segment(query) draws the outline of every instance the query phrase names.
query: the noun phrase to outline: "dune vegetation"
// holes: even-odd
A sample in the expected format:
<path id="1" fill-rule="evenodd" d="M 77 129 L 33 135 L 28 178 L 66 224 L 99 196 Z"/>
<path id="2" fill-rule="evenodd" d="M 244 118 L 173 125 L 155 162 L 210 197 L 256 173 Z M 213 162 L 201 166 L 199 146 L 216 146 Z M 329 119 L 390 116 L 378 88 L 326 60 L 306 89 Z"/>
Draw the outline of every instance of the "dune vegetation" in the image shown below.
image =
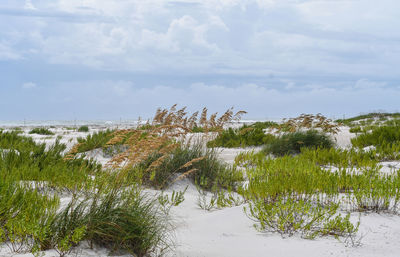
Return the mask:
<path id="1" fill-rule="evenodd" d="M 0 131 L 0 242 L 14 253 L 31 253 L 39 257 L 46 250 L 52 249 L 62 256 L 70 254 L 82 244 L 107 248 L 110 252 L 127 253 L 136 256 L 160 256 L 172 250 L 174 245 L 172 232 L 174 228 L 170 209 L 184 202 L 186 189 L 168 194 L 164 192 L 177 182 L 184 180 L 196 186 L 198 193 L 198 207 L 208 211 L 243 205 L 243 213 L 253 221 L 257 231 L 264 233 L 277 233 L 283 237 L 298 236 L 310 239 L 333 236 L 348 245 L 358 245 L 360 238 L 358 232 L 361 220 L 353 218 L 362 213 L 382 213 L 399 214 L 400 189 L 400 171 L 382 172 L 381 162 L 400 160 L 400 143 L 399 124 L 396 119 L 385 115 L 379 124 L 369 123 L 361 124 L 362 119 L 352 119 L 348 122 L 358 122 L 359 128 L 348 149 L 338 148 L 333 136 L 340 132 L 339 124 L 321 115 L 303 115 L 279 123 L 269 122 L 259 122 L 236 129 L 229 128 L 229 124 L 238 121 L 245 112 L 229 109 L 218 118 L 216 114 L 208 115 L 206 107 L 199 113 L 188 114 L 185 108 L 177 109 L 175 105 L 168 109 L 158 109 L 152 121 L 133 128 L 97 131 L 77 140 L 77 144 L 67 151 L 66 146 L 56 138 L 54 144 L 39 143 L 29 136 L 23 136 L 21 131 L 5 130 Z M 233 165 L 228 165 L 219 158 L 217 147 L 245 147 L 262 145 L 262 150 L 257 152 L 248 151 L 238 154 Z M 93 151 L 98 151 L 107 157 L 108 163 L 103 166 L 87 156 Z"/>

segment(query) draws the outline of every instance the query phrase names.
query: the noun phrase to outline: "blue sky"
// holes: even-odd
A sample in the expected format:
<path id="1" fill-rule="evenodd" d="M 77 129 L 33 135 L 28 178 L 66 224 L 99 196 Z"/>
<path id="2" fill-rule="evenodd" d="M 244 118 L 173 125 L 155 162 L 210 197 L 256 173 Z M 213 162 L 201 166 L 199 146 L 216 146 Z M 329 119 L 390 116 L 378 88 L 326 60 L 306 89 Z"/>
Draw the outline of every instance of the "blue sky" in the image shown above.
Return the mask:
<path id="1" fill-rule="evenodd" d="M 135 0 L 1 0 L 0 8 L 0 120 L 93 119 L 124 119 L 151 116 L 157 107 L 168 107 L 175 103 L 194 111 L 206 106 L 212 111 L 222 112 L 231 107 L 248 111 L 246 118 L 267 119 L 296 116 L 302 113 L 322 113 L 330 117 L 339 117 L 380 110 L 399 111 L 400 87 L 400 2 L 396 0 L 371 1 L 367 0 L 185 0 L 175 1 Z"/>

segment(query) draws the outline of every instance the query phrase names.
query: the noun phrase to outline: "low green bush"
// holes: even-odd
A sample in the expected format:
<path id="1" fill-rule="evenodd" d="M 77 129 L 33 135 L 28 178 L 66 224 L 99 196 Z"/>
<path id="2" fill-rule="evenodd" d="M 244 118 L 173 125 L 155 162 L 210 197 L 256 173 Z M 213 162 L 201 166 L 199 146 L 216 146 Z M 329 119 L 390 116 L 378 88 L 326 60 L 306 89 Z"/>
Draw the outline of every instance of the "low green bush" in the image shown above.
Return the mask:
<path id="1" fill-rule="evenodd" d="M 264 147 L 263 152 L 268 154 L 271 153 L 277 156 L 296 154 L 300 153 L 301 148 L 330 148 L 334 146 L 334 143 L 331 138 L 327 135 L 322 133 L 315 130 L 309 130 L 305 132 L 300 131 L 291 133 L 287 133 L 277 138 L 270 143 Z"/>
<path id="2" fill-rule="evenodd" d="M 0 175 L 4 177 L 12 176 L 16 180 L 25 180 L 34 181 L 40 183 L 46 182 L 50 186 L 62 189 L 78 189 L 85 186 L 91 180 L 90 175 L 95 175 L 101 172 L 101 166 L 90 160 L 87 160 L 82 157 L 77 157 L 69 159 L 65 159 L 63 155 L 66 146 L 56 141 L 53 145 L 46 147 L 45 143 L 41 144 L 35 143 L 32 138 L 21 136 L 14 132 L 4 132 L 0 134 Z"/>
<path id="3" fill-rule="evenodd" d="M 156 152 L 147 159 L 138 165 L 139 170 L 143 173 L 143 181 L 149 185 L 158 188 L 165 188 L 172 182 L 176 181 L 180 177 L 187 177 L 194 181 L 201 182 L 203 187 L 209 189 L 214 186 L 229 188 L 234 188 L 237 183 L 242 181 L 243 177 L 242 173 L 234 168 L 230 167 L 219 159 L 215 150 L 211 149 L 205 149 L 199 144 L 191 146 L 182 146 L 175 149 L 168 157 L 163 159 L 158 165 L 153 165 L 162 155 Z M 137 170 L 133 172 L 138 172 Z"/>
<path id="4" fill-rule="evenodd" d="M 378 171 L 382 168 L 373 159 L 368 163 L 368 153 L 357 155 L 356 151 L 339 151 L 335 153 L 327 149 L 303 149 L 302 153 L 296 156 L 286 156 L 275 158 L 271 158 L 259 153 L 243 153 L 236 158 L 237 165 L 243 166 L 249 181 L 247 187 L 239 191 L 250 204 L 245 210 L 249 217 L 257 222 L 256 228 L 262 231 L 270 231 L 279 233 L 283 236 L 290 236 L 297 233 L 308 238 L 312 238 L 316 236 L 333 235 L 337 237 L 354 237 L 359 225 L 349 222 L 350 212 L 387 212 L 397 214 L 400 197 L 400 193 L 398 189 L 400 185 L 400 173 L 382 174 Z M 326 167 L 320 164 L 339 164 L 339 168 Z M 343 163 L 337 159 L 342 157 L 346 158 Z M 348 212 L 343 217 L 340 212 Z"/>
<path id="5" fill-rule="evenodd" d="M 156 256 L 171 247 L 169 232 L 171 226 L 166 216 L 159 208 L 156 198 L 151 198 L 143 193 L 137 188 L 129 188 L 120 187 L 120 183 L 114 181 L 108 189 L 100 188 L 97 192 L 82 199 L 74 198 L 65 209 L 58 213 L 52 222 L 50 227 L 51 237 L 49 243 L 61 253 L 68 253 L 72 247 L 77 245 L 81 241 L 85 240 L 89 241 L 91 245 L 95 244 L 109 249 L 112 251 L 125 251 L 136 256 L 148 256 L 153 253 Z"/>
<path id="6" fill-rule="evenodd" d="M 113 138 L 113 134 L 114 130 L 107 130 L 103 131 L 99 131 L 95 133 L 87 135 L 85 139 L 80 137 L 77 139 L 78 143 L 76 150 L 76 153 L 80 153 L 92 150 L 99 148 L 104 148 L 109 140 Z"/>
<path id="7" fill-rule="evenodd" d="M 36 128 L 32 129 L 30 132 L 29 130 L 29 134 L 33 134 L 46 135 L 53 135 L 55 134 L 48 129 L 44 128 Z"/>
<path id="8" fill-rule="evenodd" d="M 267 134 L 262 130 L 267 126 L 262 123 L 257 123 L 253 126 L 249 126 L 245 125 L 239 129 L 227 128 L 229 129 L 222 131 L 214 140 L 207 142 L 207 147 L 226 147 L 230 148 L 235 147 L 240 147 L 257 146 L 266 144 L 272 141 L 275 137 L 271 134 Z"/>
<path id="9" fill-rule="evenodd" d="M 361 133 L 362 131 L 361 127 L 357 126 L 358 127 L 354 127 L 350 128 L 349 132 L 352 133 Z"/>
<path id="10" fill-rule="evenodd" d="M 351 141 L 353 146 L 361 148 L 372 145 L 373 146 L 380 146 L 384 144 L 387 144 L 396 143 L 400 142 L 400 126 L 380 126 L 382 127 L 378 127 L 374 128 L 371 132 L 366 132 L 357 136 L 356 138 L 352 138 Z"/>
<path id="11" fill-rule="evenodd" d="M 89 132 L 89 127 L 85 125 L 86 126 L 81 126 L 78 128 L 78 132 Z"/>

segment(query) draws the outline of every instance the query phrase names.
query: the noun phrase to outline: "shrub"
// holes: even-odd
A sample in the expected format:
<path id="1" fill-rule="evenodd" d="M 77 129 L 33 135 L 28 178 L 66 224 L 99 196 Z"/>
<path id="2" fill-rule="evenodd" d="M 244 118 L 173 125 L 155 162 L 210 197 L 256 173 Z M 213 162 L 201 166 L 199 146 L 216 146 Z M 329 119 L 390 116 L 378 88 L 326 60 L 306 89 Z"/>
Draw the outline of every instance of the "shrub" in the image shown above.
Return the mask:
<path id="1" fill-rule="evenodd" d="M 345 188 L 350 192 L 353 184 L 349 181 L 355 182 L 357 180 L 343 179 L 341 173 L 325 170 L 311 160 L 300 155 L 295 157 L 287 156 L 271 159 L 259 154 L 247 154 L 241 159 L 241 163 L 247 163 L 246 173 L 249 179 L 249 185 L 240 192 L 249 201 L 249 206 L 245 210 L 248 216 L 257 222 L 256 228 L 261 231 L 270 231 L 279 233 L 284 237 L 298 233 L 307 238 L 314 238 L 318 236 L 332 235 L 337 236 L 354 236 L 358 227 L 349 221 L 350 215 L 343 216 L 339 215 L 340 201 L 339 193 Z"/>
<path id="2" fill-rule="evenodd" d="M 49 130 L 45 128 L 36 128 L 32 129 L 29 133 L 29 134 L 33 134 L 48 135 L 54 135 L 54 133 Z"/>
<path id="3" fill-rule="evenodd" d="M 345 124 L 346 125 L 350 126 L 354 124 L 354 122 L 361 121 L 369 119 L 371 121 L 373 121 L 373 118 L 377 118 L 383 121 L 385 121 L 385 118 L 389 118 L 388 117 L 392 118 L 396 118 L 400 117 L 400 113 L 367 113 L 369 114 L 364 114 L 356 116 L 351 118 L 345 119 L 340 119 L 336 120 L 336 122 Z"/>
<path id="4" fill-rule="evenodd" d="M 254 226 L 261 232 L 277 232 L 283 237 L 292 236 L 299 232 L 303 238 L 313 239 L 318 236 L 336 236 L 334 237 L 354 236 L 358 229 L 358 225 L 355 225 L 350 222 L 350 214 L 344 216 L 337 214 L 339 206 L 336 204 L 331 204 L 328 206 L 323 206 L 301 199 L 278 197 L 272 201 L 266 201 L 263 199 L 254 199 L 249 202 L 249 207 L 245 209 L 249 217 L 254 218 L 258 223 Z"/>
<path id="5" fill-rule="evenodd" d="M 211 149 L 203 149 L 200 143 L 192 146 L 184 145 L 175 149 L 172 153 L 165 158 L 160 154 L 156 152 L 150 156 L 138 166 L 143 174 L 143 179 L 146 184 L 159 188 L 167 187 L 169 184 L 184 177 L 188 177 L 193 181 L 202 182 L 202 187 L 209 189 L 214 186 L 235 188 L 237 182 L 243 181 L 243 176 L 241 172 L 229 166 L 218 159 L 216 151 Z M 161 161 L 156 165 L 157 160 Z"/>
<path id="6" fill-rule="evenodd" d="M 351 139 L 353 146 L 363 148 L 361 147 L 371 146 L 369 145 L 377 146 L 381 146 L 385 144 L 389 144 L 396 143 L 400 142 L 400 126 L 380 126 L 382 127 L 377 127 L 372 130 L 372 132 L 367 132 L 360 135 L 355 138 Z"/>
<path id="7" fill-rule="evenodd" d="M 217 137 L 217 138 L 207 143 L 207 147 L 226 147 L 230 148 L 234 147 L 238 147 L 257 146 L 266 144 L 272 141 L 275 137 L 270 134 L 266 134 L 263 130 L 264 124 L 254 124 L 254 127 L 245 125 L 239 129 L 235 129 L 229 128 L 221 132 Z"/>
<path id="8" fill-rule="evenodd" d="M 106 144 L 113 136 L 114 131 L 112 130 L 108 130 L 108 129 L 104 131 L 99 131 L 95 133 L 87 135 L 87 137 L 85 138 L 79 138 L 77 139 L 78 143 L 79 144 L 75 145 L 72 151 L 74 151 L 74 154 L 79 153 L 80 153 L 92 150 L 99 148 L 103 148 L 107 145 Z"/>
<path id="9" fill-rule="evenodd" d="M 361 127 L 357 126 L 358 127 L 354 127 L 350 128 L 349 132 L 352 133 L 361 133 L 362 131 Z"/>
<path id="10" fill-rule="evenodd" d="M 58 188 L 69 189 L 78 189 L 84 186 L 90 179 L 90 175 L 99 174 L 101 166 L 92 161 L 81 158 L 64 159 L 63 153 L 66 147 L 65 145 L 58 142 L 46 148 L 46 144 L 39 144 L 34 142 L 32 138 L 20 136 L 14 132 L 3 133 L 0 133 L 0 148 L 7 149 L 7 151 L 0 151 L 0 174 L 6 177 L 11 176 L 16 180 L 26 180 L 35 181 L 40 184 L 46 182 L 50 186 L 54 186 Z"/>
<path id="11" fill-rule="evenodd" d="M 275 155 L 280 156 L 300 153 L 301 148 L 331 148 L 334 144 L 332 140 L 327 135 L 322 133 L 315 130 L 309 130 L 305 132 L 298 131 L 300 132 L 288 133 L 283 135 L 279 137 L 274 140 L 262 150 L 266 153 L 271 153 Z"/>
<path id="12" fill-rule="evenodd" d="M 87 126 L 81 126 L 78 128 L 78 132 L 89 132 L 89 127 Z"/>
<path id="13" fill-rule="evenodd" d="M 114 181 L 108 189 L 101 189 L 92 195 L 82 200 L 75 198 L 69 203 L 67 207 L 56 216 L 51 225 L 51 244 L 61 252 L 67 252 L 80 241 L 87 240 L 92 244 L 94 244 L 105 247 L 114 251 L 119 251 L 123 250 L 137 256 L 147 256 L 150 254 L 159 254 L 171 247 L 169 235 L 170 224 L 166 216 L 158 209 L 157 198 L 150 198 L 137 189 L 120 187 L 118 182 Z"/>

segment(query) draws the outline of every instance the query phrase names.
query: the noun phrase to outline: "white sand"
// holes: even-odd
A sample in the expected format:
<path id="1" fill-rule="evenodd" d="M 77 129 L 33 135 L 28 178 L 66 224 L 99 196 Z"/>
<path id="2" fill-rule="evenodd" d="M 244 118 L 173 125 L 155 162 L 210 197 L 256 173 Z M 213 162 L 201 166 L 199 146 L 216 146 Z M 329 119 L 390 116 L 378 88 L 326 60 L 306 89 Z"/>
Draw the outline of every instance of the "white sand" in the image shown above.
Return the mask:
<path id="1" fill-rule="evenodd" d="M 247 217 L 243 211 L 243 206 L 240 206 L 207 212 L 197 206 L 198 193 L 195 187 L 187 181 L 180 181 L 167 191 L 182 190 L 187 186 L 189 186 L 185 196 L 185 201 L 180 205 L 172 209 L 171 213 L 176 227 L 175 236 L 176 248 L 167 255 L 171 257 L 257 257 L 265 256 L 282 257 L 358 256 L 362 257 L 389 256 L 400 257 L 400 217 L 387 214 L 378 214 L 370 213 L 362 214 L 359 236 L 363 236 L 360 247 L 348 247 L 332 237 L 319 238 L 315 240 L 308 240 L 295 236 L 283 240 L 278 234 L 257 232 L 253 227 L 254 222 Z M 88 249 L 87 245 L 83 244 L 70 256 L 107 256 L 108 252 L 104 249 Z M 253 149 L 224 149 L 219 149 L 221 159 L 232 164 L 237 153 Z M 339 147 L 349 147 L 350 139 L 353 135 L 346 128 L 336 136 Z M 84 136 L 88 133 L 73 132 L 63 135 L 62 143 L 67 143 L 70 149 L 78 136 Z M 400 162 L 383 162 L 384 172 L 392 172 L 400 168 Z M 29 254 L 12 254 L 7 247 L 3 247 L 0 251 L 0 256 L 32 256 Z M 41 136 L 34 135 L 34 140 L 49 143 L 54 142 L 55 136 L 51 139 Z M 45 256 L 58 256 L 56 251 L 45 251 Z M 92 152 L 93 157 L 99 158 L 100 153 Z M 352 218 L 357 220 L 358 214 L 354 213 Z M 62 202 L 67 202 L 69 198 L 63 198 Z M 58 129 L 57 134 L 66 132 Z M 99 159 L 102 163 L 107 160 L 101 158 Z"/>

